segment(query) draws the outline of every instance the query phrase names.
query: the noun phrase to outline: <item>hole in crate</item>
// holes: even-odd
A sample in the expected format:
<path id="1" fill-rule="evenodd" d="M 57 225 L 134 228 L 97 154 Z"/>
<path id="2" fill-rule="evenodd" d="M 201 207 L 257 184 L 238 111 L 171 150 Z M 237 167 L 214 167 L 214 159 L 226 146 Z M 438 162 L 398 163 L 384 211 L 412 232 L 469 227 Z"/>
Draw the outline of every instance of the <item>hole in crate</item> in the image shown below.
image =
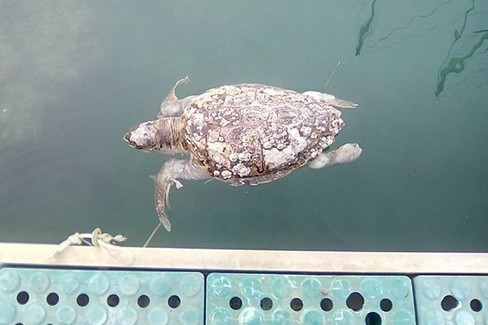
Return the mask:
<path id="1" fill-rule="evenodd" d="M 378 313 L 374 312 L 371 312 L 367 314 L 365 320 L 366 325 L 381 325 L 382 322 L 381 317 Z"/>
<path id="2" fill-rule="evenodd" d="M 26 304 L 29 300 L 29 295 L 26 291 L 22 291 L 18 293 L 16 298 L 18 303 L 22 305 Z"/>
<path id="3" fill-rule="evenodd" d="M 273 303 L 271 299 L 267 297 L 264 298 L 260 300 L 260 306 L 263 310 L 267 310 L 265 311 L 272 309 L 273 305 Z"/>
<path id="4" fill-rule="evenodd" d="M 146 295 L 140 295 L 137 301 L 138 306 L 142 308 L 145 308 L 149 306 L 150 302 L 150 298 Z"/>
<path id="5" fill-rule="evenodd" d="M 119 299 L 118 295 L 114 294 L 112 294 L 107 297 L 107 305 L 111 307 L 116 307 L 119 303 L 120 299 Z"/>
<path id="6" fill-rule="evenodd" d="M 483 306 L 482 305 L 481 301 L 477 299 L 472 299 L 470 303 L 470 306 L 473 311 L 477 312 L 481 311 Z"/>
<path id="7" fill-rule="evenodd" d="M 176 295 L 171 295 L 168 300 L 168 304 L 171 308 L 175 308 L 179 307 L 180 303 L 181 303 L 181 299 Z"/>
<path id="8" fill-rule="evenodd" d="M 392 309 L 393 305 L 391 300 L 386 298 L 380 301 L 380 306 L 381 310 L 385 312 L 389 312 Z"/>
<path id="9" fill-rule="evenodd" d="M 83 293 L 81 294 L 79 294 L 76 300 L 78 306 L 82 307 L 86 306 L 89 302 L 89 296 Z"/>
<path id="10" fill-rule="evenodd" d="M 293 298 L 290 303 L 290 306 L 292 310 L 296 311 L 300 311 L 303 307 L 303 301 L 299 298 Z"/>
<path id="11" fill-rule="evenodd" d="M 46 298 L 46 302 L 51 306 L 55 306 L 59 301 L 59 297 L 57 293 L 53 292 L 52 292 L 48 294 Z"/>
<path id="12" fill-rule="evenodd" d="M 325 298 L 321 300 L 320 305 L 322 310 L 327 311 L 331 311 L 333 307 L 333 303 L 331 299 L 327 298 Z"/>
<path id="13" fill-rule="evenodd" d="M 354 311 L 358 311 L 362 309 L 364 304 L 364 300 L 363 296 L 359 293 L 358 292 L 354 292 L 350 294 L 346 301 L 346 303 L 347 307 Z"/>
<path id="14" fill-rule="evenodd" d="M 448 295 L 444 297 L 441 302 L 441 308 L 445 311 L 449 311 L 455 308 L 459 305 L 459 301 L 454 297 L 450 295 Z"/>
<path id="15" fill-rule="evenodd" d="M 235 296 L 230 299 L 229 304 L 230 308 L 234 310 L 239 310 L 242 306 L 242 301 L 239 297 Z"/>

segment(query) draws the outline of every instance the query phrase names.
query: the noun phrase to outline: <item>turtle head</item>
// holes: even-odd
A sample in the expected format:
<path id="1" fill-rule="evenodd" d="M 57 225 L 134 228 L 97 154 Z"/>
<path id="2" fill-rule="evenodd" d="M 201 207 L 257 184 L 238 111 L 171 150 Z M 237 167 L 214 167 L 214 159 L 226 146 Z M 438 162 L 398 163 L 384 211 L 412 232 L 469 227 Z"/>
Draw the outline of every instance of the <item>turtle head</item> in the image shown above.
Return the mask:
<path id="1" fill-rule="evenodd" d="M 141 150 L 148 151 L 163 151 L 168 152 L 179 151 L 177 132 L 174 128 L 174 124 L 172 119 L 159 119 L 161 120 L 150 121 L 142 123 L 131 128 L 124 136 L 124 140 L 130 147 Z"/>
<path id="2" fill-rule="evenodd" d="M 142 123 L 133 127 L 126 133 L 124 137 L 124 141 L 131 147 L 136 149 L 147 150 L 151 151 L 156 149 L 157 143 L 157 129 L 154 124 L 154 121 Z"/>

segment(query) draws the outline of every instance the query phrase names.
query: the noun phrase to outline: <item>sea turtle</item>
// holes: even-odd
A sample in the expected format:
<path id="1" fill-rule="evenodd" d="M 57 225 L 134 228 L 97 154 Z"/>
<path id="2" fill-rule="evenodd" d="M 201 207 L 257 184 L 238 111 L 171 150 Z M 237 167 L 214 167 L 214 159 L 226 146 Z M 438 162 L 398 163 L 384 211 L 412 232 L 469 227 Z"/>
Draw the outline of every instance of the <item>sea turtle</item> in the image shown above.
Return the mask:
<path id="1" fill-rule="evenodd" d="M 171 231 L 171 225 L 165 211 L 171 186 L 182 187 L 179 179 L 193 180 L 214 178 L 225 182 L 233 186 L 254 185 L 270 182 L 287 175 L 294 170 L 308 163 L 309 167 L 316 169 L 354 161 L 359 157 L 362 151 L 358 144 L 346 144 L 335 150 L 325 153 L 321 152 L 335 141 L 335 137 L 344 125 L 339 108 L 355 108 L 357 104 L 323 93 L 308 91 L 303 93 L 259 84 L 244 84 L 226 85 L 208 90 L 200 95 L 177 99 L 175 92 L 179 85 L 188 81 L 188 77 L 178 80 L 161 105 L 157 120 L 145 122 L 134 127 L 124 136 L 124 140 L 133 148 L 148 151 L 160 151 L 164 153 L 187 153 L 191 156 L 188 160 L 171 159 L 164 163 L 158 174 L 152 177 L 155 182 L 155 203 L 160 222 L 167 230 Z"/>

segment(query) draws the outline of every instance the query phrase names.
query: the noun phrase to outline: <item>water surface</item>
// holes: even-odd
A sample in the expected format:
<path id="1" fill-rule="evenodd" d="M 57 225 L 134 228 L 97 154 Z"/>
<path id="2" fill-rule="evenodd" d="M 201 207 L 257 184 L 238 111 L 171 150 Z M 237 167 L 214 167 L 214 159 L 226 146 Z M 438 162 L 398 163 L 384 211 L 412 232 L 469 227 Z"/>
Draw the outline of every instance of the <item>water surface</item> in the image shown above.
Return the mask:
<path id="1" fill-rule="evenodd" d="M 73 232 L 89 232 L 98 225 L 103 231 L 127 235 L 130 245 L 141 245 L 158 221 L 153 206 L 153 184 L 148 175 L 156 173 L 167 157 L 130 150 L 121 137 L 133 124 L 155 118 L 161 101 L 177 79 L 189 74 L 191 82 L 178 90 L 181 97 L 199 93 L 217 85 L 246 82 L 261 83 L 302 91 L 325 91 L 359 103 L 359 109 L 343 113 L 346 124 L 334 145 L 356 141 L 365 149 L 356 163 L 322 170 L 302 169 L 279 181 L 251 188 L 233 188 L 221 182 L 184 182 L 184 188 L 171 192 L 172 233 L 159 232 L 152 244 L 156 246 L 214 248 L 344 250 L 487 251 L 488 207 L 488 107 L 488 28 L 486 0 L 385 2 L 380 0 L 348 1 L 269 1 L 264 3 L 237 1 L 120 2 L 116 1 L 16 1 L 0 0 L 0 241 L 57 243 Z M 340 60 L 340 64 L 329 83 L 325 84 Z"/>

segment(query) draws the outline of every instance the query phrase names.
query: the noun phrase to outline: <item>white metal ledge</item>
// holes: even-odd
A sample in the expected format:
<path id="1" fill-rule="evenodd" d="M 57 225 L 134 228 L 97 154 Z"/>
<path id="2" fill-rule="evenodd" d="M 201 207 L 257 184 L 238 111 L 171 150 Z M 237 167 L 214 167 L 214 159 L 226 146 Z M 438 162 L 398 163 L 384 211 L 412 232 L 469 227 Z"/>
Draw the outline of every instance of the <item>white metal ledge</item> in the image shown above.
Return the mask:
<path id="1" fill-rule="evenodd" d="M 275 272 L 340 273 L 434 274 L 488 274 L 488 253 L 437 253 L 389 252 L 305 251 L 241 250 L 160 248 L 117 247 L 108 251 L 100 247 L 78 246 L 70 246 L 53 259 L 53 253 L 58 249 L 58 245 L 0 243 L 0 264 L 14 264 L 93 267 L 127 267 L 210 271 L 221 270 L 230 271 Z"/>

